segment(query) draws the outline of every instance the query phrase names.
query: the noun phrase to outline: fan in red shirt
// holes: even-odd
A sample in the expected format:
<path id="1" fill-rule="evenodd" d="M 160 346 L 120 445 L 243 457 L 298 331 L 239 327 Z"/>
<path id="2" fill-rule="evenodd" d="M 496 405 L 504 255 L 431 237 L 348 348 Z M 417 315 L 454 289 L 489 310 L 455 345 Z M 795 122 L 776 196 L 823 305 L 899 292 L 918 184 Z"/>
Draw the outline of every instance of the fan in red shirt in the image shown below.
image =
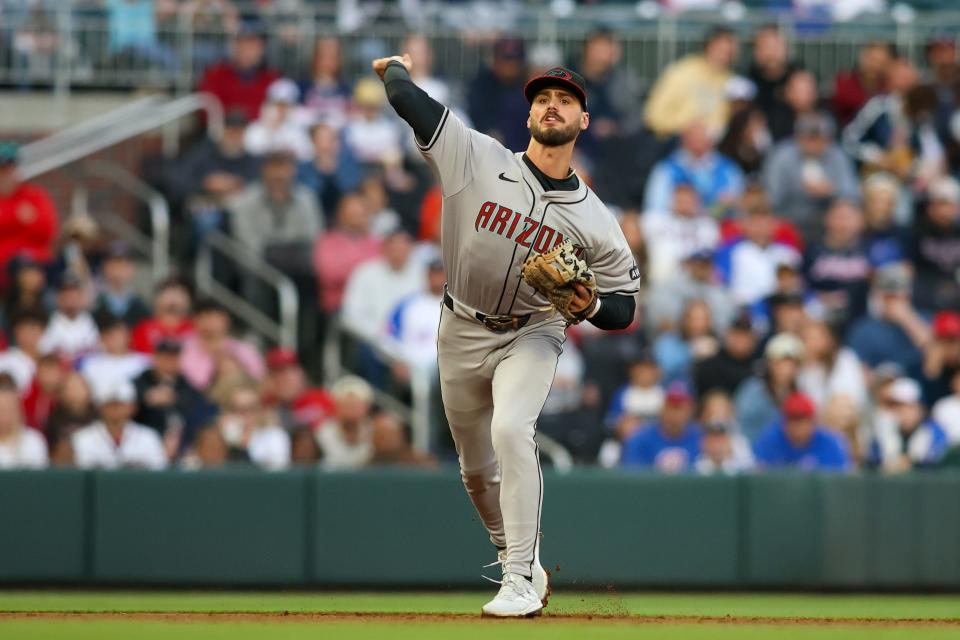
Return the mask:
<path id="1" fill-rule="evenodd" d="M 834 115 L 840 129 L 851 121 L 870 98 L 884 91 L 886 83 L 886 69 L 896 56 L 894 48 L 888 42 L 874 41 L 866 44 L 860 49 L 857 68 L 839 73 L 835 77 L 832 103 Z"/>
<path id="2" fill-rule="evenodd" d="M 194 329 L 190 316 L 191 306 L 191 293 L 189 288 L 182 280 L 171 278 L 158 285 L 153 302 L 153 316 L 142 321 L 135 326 L 131 334 L 131 348 L 142 353 L 153 353 L 157 343 L 166 338 L 180 341 L 192 333 Z"/>
<path id="3" fill-rule="evenodd" d="M 269 86 L 280 77 L 279 73 L 267 67 L 264 61 L 264 35 L 262 26 L 254 21 L 242 24 L 232 44 L 230 58 L 217 63 L 206 69 L 199 85 L 199 91 L 211 93 L 219 99 L 225 113 L 233 111 L 242 111 L 250 121 L 257 120 Z"/>
<path id="4" fill-rule="evenodd" d="M 313 427 L 332 415 L 334 410 L 333 400 L 327 392 L 320 388 L 310 388 L 296 353 L 289 349 L 275 348 L 268 353 L 266 359 L 269 372 L 265 385 L 264 404 L 273 408 L 278 412 L 281 425 L 290 432 L 303 425 Z"/>
<path id="5" fill-rule="evenodd" d="M 47 262 L 53 258 L 53 245 L 58 233 L 58 218 L 53 202 L 44 189 L 36 185 L 23 182 L 18 170 L 19 156 L 19 146 L 12 142 L 0 142 L 0 289 L 5 289 L 9 284 L 7 266 L 10 260 L 20 252 L 38 261 Z"/>

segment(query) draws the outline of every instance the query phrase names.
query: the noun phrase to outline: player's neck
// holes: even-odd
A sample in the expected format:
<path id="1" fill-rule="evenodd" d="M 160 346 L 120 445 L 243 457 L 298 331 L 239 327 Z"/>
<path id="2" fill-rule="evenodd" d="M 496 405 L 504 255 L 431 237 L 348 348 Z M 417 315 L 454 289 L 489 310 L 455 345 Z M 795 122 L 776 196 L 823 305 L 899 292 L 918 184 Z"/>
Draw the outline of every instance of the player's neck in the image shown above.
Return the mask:
<path id="1" fill-rule="evenodd" d="M 560 180 L 567 178 L 570 173 L 570 167 L 573 151 L 573 143 L 555 147 L 549 147 L 541 144 L 535 140 L 531 139 L 526 152 L 527 156 L 540 171 L 550 178 Z"/>

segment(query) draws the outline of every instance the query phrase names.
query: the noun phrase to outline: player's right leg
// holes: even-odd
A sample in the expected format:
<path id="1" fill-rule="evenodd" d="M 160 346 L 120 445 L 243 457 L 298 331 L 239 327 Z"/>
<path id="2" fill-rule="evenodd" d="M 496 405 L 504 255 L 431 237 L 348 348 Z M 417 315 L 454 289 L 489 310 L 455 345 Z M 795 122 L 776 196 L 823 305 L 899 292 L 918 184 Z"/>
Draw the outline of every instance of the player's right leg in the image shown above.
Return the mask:
<path id="1" fill-rule="evenodd" d="M 462 480 L 469 496 L 494 545 L 499 549 L 507 548 L 500 503 L 500 474 L 492 443 L 490 426 L 493 409 L 490 374 L 484 363 L 495 344 L 486 329 L 475 323 L 458 317 L 446 307 L 443 307 L 438 340 L 438 363 L 444 409 L 459 458 Z"/>

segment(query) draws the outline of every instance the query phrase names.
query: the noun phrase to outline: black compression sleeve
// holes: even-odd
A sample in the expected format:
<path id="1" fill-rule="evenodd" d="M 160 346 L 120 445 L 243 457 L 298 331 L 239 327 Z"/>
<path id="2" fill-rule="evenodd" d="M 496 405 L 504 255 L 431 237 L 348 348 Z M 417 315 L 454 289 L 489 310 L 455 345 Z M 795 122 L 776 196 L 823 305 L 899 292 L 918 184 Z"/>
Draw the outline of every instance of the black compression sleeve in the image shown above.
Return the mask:
<path id="1" fill-rule="evenodd" d="M 589 321 L 595 326 L 604 330 L 618 330 L 627 328 L 633 320 L 636 307 L 635 297 L 619 294 L 614 294 L 601 297 L 601 308 Z"/>
<path id="2" fill-rule="evenodd" d="M 388 100 L 399 116 L 411 126 L 417 138 L 422 145 L 428 143 L 435 133 L 445 109 L 442 105 L 413 83 L 408 72 L 401 62 L 393 61 L 388 64 L 384 76 L 384 82 Z"/>

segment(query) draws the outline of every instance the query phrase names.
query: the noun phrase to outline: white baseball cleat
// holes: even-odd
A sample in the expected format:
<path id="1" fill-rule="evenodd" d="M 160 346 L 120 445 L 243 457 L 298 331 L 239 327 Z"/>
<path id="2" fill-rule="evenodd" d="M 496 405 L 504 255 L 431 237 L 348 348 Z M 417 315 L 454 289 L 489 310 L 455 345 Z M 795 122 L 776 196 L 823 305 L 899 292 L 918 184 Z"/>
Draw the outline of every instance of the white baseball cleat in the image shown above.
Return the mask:
<path id="1" fill-rule="evenodd" d="M 493 617 L 531 617 L 541 614 L 543 604 L 532 583 L 524 577 L 513 573 L 505 573 L 500 589 L 495 598 L 482 607 L 482 615 Z"/>
<path id="2" fill-rule="evenodd" d="M 545 608 L 548 604 L 549 598 L 552 592 L 549 581 L 549 575 L 541 565 L 539 557 L 539 544 L 535 550 L 535 561 L 532 570 L 532 582 L 534 589 Z M 498 550 L 498 560 L 485 566 L 486 568 L 498 565 L 505 568 L 506 558 L 506 550 Z M 501 582 L 482 576 L 486 579 L 497 584 L 501 584 Z"/>

